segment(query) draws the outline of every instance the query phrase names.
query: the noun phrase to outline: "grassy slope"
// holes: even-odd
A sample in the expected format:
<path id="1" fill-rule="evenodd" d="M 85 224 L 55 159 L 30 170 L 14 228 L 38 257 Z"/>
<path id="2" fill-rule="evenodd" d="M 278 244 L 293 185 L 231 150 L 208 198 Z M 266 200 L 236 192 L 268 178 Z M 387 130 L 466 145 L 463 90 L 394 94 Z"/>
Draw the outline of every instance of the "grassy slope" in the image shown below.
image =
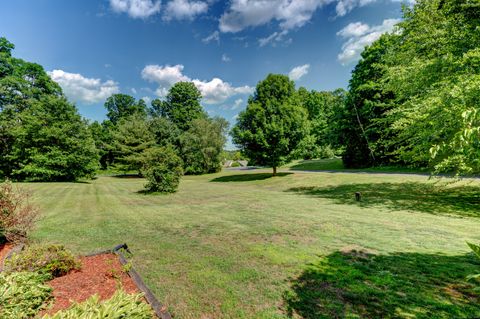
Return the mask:
<path id="1" fill-rule="evenodd" d="M 306 318 L 321 318 L 343 313 L 351 317 L 425 316 L 432 317 L 431 311 L 442 317 L 471 317 L 479 311 L 478 301 L 464 281 L 466 275 L 479 269 L 480 265 L 469 255 L 465 240 L 480 241 L 480 216 L 477 209 L 479 201 L 479 184 L 454 184 L 438 190 L 423 176 L 310 173 L 288 174 L 274 178 L 255 172 L 231 172 L 213 175 L 183 178 L 179 193 L 166 196 L 142 195 L 137 193 L 145 182 L 141 179 L 106 177 L 85 184 L 51 183 L 23 184 L 32 190 L 45 215 L 35 234 L 36 238 L 65 244 L 79 253 L 85 253 L 127 242 L 135 255 L 135 265 L 159 299 L 167 303 L 177 318 L 284 318 L 290 315 Z M 364 199 L 361 203 L 354 202 L 352 192 L 362 190 Z M 351 252 L 352 249 L 363 250 L 375 255 Z"/>

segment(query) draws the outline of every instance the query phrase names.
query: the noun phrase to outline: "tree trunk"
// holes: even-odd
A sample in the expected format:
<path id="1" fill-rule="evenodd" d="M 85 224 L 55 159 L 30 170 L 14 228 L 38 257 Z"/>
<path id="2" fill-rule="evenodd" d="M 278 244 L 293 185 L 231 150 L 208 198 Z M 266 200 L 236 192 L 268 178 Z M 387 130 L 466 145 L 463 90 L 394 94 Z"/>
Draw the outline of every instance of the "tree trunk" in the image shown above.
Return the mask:
<path id="1" fill-rule="evenodd" d="M 275 165 L 273 168 L 273 176 L 276 176 L 277 174 L 277 168 Z"/>

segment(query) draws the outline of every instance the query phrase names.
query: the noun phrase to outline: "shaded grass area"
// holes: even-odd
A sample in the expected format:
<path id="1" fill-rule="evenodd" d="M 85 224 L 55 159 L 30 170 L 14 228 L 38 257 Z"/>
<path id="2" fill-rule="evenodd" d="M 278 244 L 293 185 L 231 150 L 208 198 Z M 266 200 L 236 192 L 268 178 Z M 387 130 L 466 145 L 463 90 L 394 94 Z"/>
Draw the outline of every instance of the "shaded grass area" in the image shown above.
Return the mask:
<path id="1" fill-rule="evenodd" d="M 395 210 L 399 210 L 418 211 L 433 214 L 450 214 L 458 216 L 465 216 L 480 217 L 480 187 L 476 186 L 460 185 L 444 185 L 431 183 L 409 182 L 402 183 L 360 183 L 346 184 L 324 187 L 298 187 L 287 189 L 291 192 L 323 198 L 328 198 L 339 204 L 357 205 L 360 207 L 367 207 L 380 206 Z M 355 201 L 354 193 L 361 192 L 361 201 Z"/>
<path id="2" fill-rule="evenodd" d="M 384 173 L 411 173 L 413 174 L 418 173 L 427 174 L 430 172 L 426 169 L 410 168 L 406 167 L 394 166 L 381 166 L 368 168 L 356 169 L 349 169 L 344 167 L 341 158 L 335 158 L 331 159 L 305 160 L 296 161 L 285 166 L 292 170 L 319 171 L 332 171 L 355 172 Z"/>
<path id="3" fill-rule="evenodd" d="M 290 316 L 296 315 L 308 319 L 331 318 L 475 318 L 480 318 L 480 299 L 472 284 L 465 282 L 465 278 L 480 267 L 479 262 L 471 255 L 448 256 L 439 254 L 397 253 L 386 255 L 376 255 L 358 251 L 336 252 L 322 258 L 319 262 L 309 265 L 303 273 L 292 281 L 292 290 L 285 294 L 284 299 Z"/>
<path id="4" fill-rule="evenodd" d="M 443 214 L 428 214 L 412 205 L 393 210 L 388 200 L 366 205 L 324 197 L 289 191 L 293 188 L 310 188 L 333 189 L 350 184 L 364 184 L 372 186 L 383 183 L 398 184 L 412 183 L 431 184 L 425 176 L 379 175 L 331 173 L 294 173 L 275 178 L 258 178 L 272 175 L 270 170 L 226 172 L 202 176 L 186 176 L 182 178 L 178 193 L 160 196 L 139 194 L 146 180 L 139 178 L 125 178 L 101 177 L 87 184 L 65 183 L 24 183 L 20 185 L 32 191 L 34 202 L 40 206 L 43 214 L 33 239 L 62 244 L 80 254 L 112 248 L 118 244 L 126 242 L 133 252 L 133 263 L 153 292 L 176 318 L 188 319 L 211 318 L 286 319 L 291 317 L 284 296 L 295 291 L 291 278 L 298 278 L 310 268 L 309 264 L 318 264 L 319 256 L 328 256 L 347 249 L 364 249 L 382 256 L 404 253 L 426 255 L 433 255 L 439 252 L 454 256 L 464 256 L 469 250 L 464 241 L 480 242 L 480 219 L 472 217 L 457 218 Z M 458 259 L 458 267 L 464 266 L 466 274 L 473 266 L 468 259 Z M 438 270 L 435 259 L 425 259 L 426 266 Z M 292 310 L 296 318 L 313 318 L 309 314 Z M 461 214 L 462 206 L 449 205 L 449 210 Z M 412 279 L 412 285 L 422 284 L 421 277 L 416 275 Z M 469 186 L 478 187 L 480 183 L 476 181 L 470 185 L 455 184 L 451 187 Z M 327 317 L 337 318 L 343 316 L 332 311 Z M 404 266 L 405 275 L 417 271 Z M 211 182 L 218 178 L 231 182 Z M 311 302 L 305 296 L 303 303 Z"/>
<path id="5" fill-rule="evenodd" d="M 277 175 L 273 177 L 272 173 L 257 173 L 241 174 L 229 175 L 217 177 L 211 180 L 211 182 L 240 182 L 257 181 L 262 180 L 279 177 L 283 177 L 294 173 L 287 173 L 283 172 L 281 173 L 277 173 Z"/>

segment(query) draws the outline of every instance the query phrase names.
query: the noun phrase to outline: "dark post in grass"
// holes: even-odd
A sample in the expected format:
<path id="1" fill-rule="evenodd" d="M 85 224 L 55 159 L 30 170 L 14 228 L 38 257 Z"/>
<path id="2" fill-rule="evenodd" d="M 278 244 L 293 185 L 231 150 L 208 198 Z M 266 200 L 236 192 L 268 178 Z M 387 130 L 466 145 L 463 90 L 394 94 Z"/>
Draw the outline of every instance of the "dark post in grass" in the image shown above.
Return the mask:
<path id="1" fill-rule="evenodd" d="M 356 192 L 355 195 L 355 200 L 357 201 L 361 201 L 361 193 L 360 192 Z"/>

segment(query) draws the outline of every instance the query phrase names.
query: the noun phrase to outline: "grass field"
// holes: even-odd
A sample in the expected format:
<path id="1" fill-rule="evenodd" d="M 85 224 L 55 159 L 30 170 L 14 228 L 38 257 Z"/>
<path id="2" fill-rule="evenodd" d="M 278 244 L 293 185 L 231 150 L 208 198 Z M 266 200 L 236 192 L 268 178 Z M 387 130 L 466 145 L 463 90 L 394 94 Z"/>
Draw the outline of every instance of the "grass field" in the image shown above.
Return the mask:
<path id="1" fill-rule="evenodd" d="M 480 264 L 470 253 L 464 241 L 480 242 L 480 182 L 437 183 L 424 176 L 341 173 L 283 173 L 272 179 L 268 170 L 227 172 L 212 175 L 183 177 L 178 193 L 171 195 L 140 195 L 144 180 L 136 178 L 102 177 L 87 183 L 45 183 L 21 184 L 34 192 L 34 201 L 40 205 L 44 215 L 34 235 L 35 239 L 65 244 L 79 254 L 113 247 L 119 243 L 127 242 L 134 253 L 134 264 L 157 296 L 177 318 L 374 318 L 471 318 L 480 316 L 480 301 L 471 284 L 464 281 L 467 275 L 480 271 Z M 355 202 L 353 194 L 362 191 L 363 201 Z"/>

